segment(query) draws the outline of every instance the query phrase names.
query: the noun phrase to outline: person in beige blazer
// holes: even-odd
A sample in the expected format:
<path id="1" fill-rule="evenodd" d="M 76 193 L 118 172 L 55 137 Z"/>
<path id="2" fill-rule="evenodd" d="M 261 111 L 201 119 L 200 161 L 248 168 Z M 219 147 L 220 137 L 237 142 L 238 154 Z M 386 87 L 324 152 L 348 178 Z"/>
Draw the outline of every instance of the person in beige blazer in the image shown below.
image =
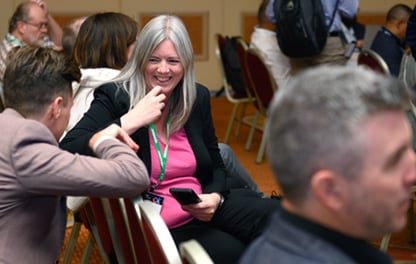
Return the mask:
<path id="1" fill-rule="evenodd" d="M 88 143 L 97 157 L 88 157 L 70 153 L 59 148 L 57 142 L 67 125 L 72 104 L 72 96 L 71 81 L 79 81 L 80 72 L 77 66 L 62 54 L 47 48 L 24 47 L 18 50 L 6 69 L 4 85 L 5 104 L 6 108 L 0 115 L 0 258 L 0 263 L 54 263 L 59 257 L 64 238 L 66 222 L 65 195 L 105 197 L 133 196 L 142 192 L 149 184 L 149 177 L 145 166 L 135 153 L 138 147 L 120 127 L 114 124 L 95 134 Z M 155 100 L 154 109 L 159 109 L 164 106 Z"/>

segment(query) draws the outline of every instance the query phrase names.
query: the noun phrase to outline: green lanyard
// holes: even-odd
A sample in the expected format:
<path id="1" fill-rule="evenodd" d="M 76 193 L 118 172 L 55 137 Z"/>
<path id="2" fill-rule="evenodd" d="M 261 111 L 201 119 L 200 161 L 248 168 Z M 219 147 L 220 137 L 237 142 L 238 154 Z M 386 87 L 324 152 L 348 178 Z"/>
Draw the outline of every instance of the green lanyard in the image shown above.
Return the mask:
<path id="1" fill-rule="evenodd" d="M 151 123 L 149 127 L 151 131 L 152 136 L 156 150 L 160 163 L 161 171 L 157 183 L 151 187 L 150 191 L 153 191 L 157 186 L 164 178 L 167 161 L 167 157 L 169 144 L 169 137 L 171 118 L 171 113 L 169 113 L 166 125 L 167 140 L 165 149 L 164 150 L 163 155 L 162 153 L 159 141 L 157 137 L 156 130 L 154 123 Z"/>

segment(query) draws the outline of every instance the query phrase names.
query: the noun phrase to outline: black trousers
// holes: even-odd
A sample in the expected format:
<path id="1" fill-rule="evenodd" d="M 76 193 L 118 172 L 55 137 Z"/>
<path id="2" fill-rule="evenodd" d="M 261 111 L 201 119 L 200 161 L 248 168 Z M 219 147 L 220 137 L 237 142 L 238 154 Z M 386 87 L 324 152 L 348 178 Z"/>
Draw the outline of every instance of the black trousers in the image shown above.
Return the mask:
<path id="1" fill-rule="evenodd" d="M 191 239 L 197 240 L 205 249 L 215 263 L 237 263 L 244 251 L 247 245 L 260 235 L 264 228 L 267 224 L 272 213 L 280 207 L 280 201 L 276 199 L 264 198 L 258 193 L 249 189 L 231 189 L 227 195 L 223 206 L 219 208 L 210 222 L 203 222 L 198 220 L 194 220 L 183 226 L 176 228 L 170 230 L 177 246 L 184 241 Z"/>

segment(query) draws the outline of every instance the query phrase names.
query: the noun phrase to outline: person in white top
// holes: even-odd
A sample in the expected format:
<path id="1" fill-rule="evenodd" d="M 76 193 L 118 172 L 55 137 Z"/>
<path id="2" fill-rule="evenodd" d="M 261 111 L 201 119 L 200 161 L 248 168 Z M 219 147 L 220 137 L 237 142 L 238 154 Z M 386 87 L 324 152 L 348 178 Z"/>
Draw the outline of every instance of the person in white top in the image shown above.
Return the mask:
<path id="1" fill-rule="evenodd" d="M 284 87 L 290 78 L 290 63 L 287 57 L 281 51 L 277 41 L 275 29 L 275 25 L 269 21 L 265 14 L 266 8 L 269 1 L 267 0 L 263 0 L 259 7 L 257 16 L 258 18 L 258 25 L 255 26 L 254 31 L 251 36 L 251 40 L 250 47 L 256 48 L 258 50 L 276 83 L 278 88 Z"/>

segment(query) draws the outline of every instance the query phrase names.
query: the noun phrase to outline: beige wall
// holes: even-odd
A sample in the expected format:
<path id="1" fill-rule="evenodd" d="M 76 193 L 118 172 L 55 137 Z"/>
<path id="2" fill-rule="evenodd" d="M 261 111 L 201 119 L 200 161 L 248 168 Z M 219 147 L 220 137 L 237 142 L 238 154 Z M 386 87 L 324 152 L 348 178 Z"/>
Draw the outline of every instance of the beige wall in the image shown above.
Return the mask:
<path id="1" fill-rule="evenodd" d="M 214 50 L 215 44 L 213 36 L 217 32 L 228 35 L 242 35 L 242 14 L 255 13 L 261 0 L 156 0 L 73 0 L 69 1 L 65 0 L 45 0 L 48 4 L 50 12 L 63 15 L 67 14 L 88 13 L 93 13 L 103 11 L 113 11 L 122 12 L 131 16 L 140 22 L 140 13 L 158 12 L 181 13 L 197 13 L 206 12 L 208 14 L 206 38 L 208 50 L 207 59 L 196 61 L 195 65 L 197 80 L 207 86 L 212 90 L 218 90 L 221 86 L 221 78 Z M 360 12 L 371 13 L 385 13 L 388 8 L 396 3 L 405 3 L 412 7 L 415 5 L 416 1 L 412 0 L 393 1 L 389 0 L 360 0 Z M 19 0 L 1 0 L 0 19 L 0 37 L 7 33 L 8 19 L 12 14 L 15 8 L 21 1 Z"/>

